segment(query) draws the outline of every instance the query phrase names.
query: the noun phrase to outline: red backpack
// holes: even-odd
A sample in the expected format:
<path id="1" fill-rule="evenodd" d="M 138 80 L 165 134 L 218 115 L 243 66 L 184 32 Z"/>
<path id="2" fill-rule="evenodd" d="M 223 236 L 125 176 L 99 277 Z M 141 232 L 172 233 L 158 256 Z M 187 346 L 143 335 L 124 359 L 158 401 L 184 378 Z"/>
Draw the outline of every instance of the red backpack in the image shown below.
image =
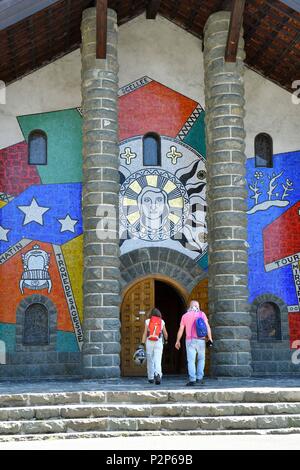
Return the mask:
<path id="1" fill-rule="evenodd" d="M 150 321 L 148 327 L 148 339 L 152 341 L 158 341 L 161 336 L 162 330 L 162 320 L 160 317 L 152 316 L 150 319 Z"/>

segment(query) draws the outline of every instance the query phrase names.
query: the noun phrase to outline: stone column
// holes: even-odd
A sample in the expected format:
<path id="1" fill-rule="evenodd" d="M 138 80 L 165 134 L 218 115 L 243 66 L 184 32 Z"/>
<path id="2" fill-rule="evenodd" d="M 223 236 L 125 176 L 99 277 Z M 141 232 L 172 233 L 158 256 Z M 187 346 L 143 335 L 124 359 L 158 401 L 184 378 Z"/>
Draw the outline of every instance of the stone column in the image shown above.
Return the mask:
<path id="1" fill-rule="evenodd" d="M 84 250 L 84 321 L 83 370 L 86 378 L 102 378 L 118 377 L 120 373 L 120 322 L 119 318 L 120 284 L 118 227 L 119 161 L 117 104 L 118 97 L 117 25 L 117 14 L 112 10 L 108 9 L 107 57 L 104 61 L 96 59 L 96 8 L 89 8 L 83 12 L 82 26 L 82 100 L 83 116 L 83 198 Z"/>
<path id="2" fill-rule="evenodd" d="M 243 82 L 244 66 L 243 62 L 245 55 L 242 34 L 240 39 L 236 63 L 226 63 L 224 58 L 230 19 L 230 12 L 218 12 L 209 16 L 204 33 L 204 54 L 206 109 L 207 170 L 208 230 L 209 256 L 209 308 L 211 315 L 214 340 L 211 362 L 211 371 L 213 376 L 251 376 L 250 327 L 251 321 L 248 303 L 248 286 L 247 227 L 246 200 L 247 194 L 245 178 L 246 168 L 244 118 L 244 86 Z"/>

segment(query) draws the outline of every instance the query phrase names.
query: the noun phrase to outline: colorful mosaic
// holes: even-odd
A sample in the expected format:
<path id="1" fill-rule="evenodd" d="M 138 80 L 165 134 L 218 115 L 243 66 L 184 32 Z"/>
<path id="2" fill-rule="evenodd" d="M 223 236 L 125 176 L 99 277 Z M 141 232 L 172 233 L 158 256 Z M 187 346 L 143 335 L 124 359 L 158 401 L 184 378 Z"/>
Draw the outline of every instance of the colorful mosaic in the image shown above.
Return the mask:
<path id="1" fill-rule="evenodd" d="M 249 241 L 249 279 L 250 303 L 261 294 L 271 294 L 282 299 L 288 307 L 289 316 L 291 347 L 294 340 L 300 338 L 300 211 L 300 188 L 298 184 L 300 169 L 300 151 L 291 153 L 275 155 L 273 168 L 255 168 L 255 159 L 249 159 L 248 163 L 249 211 L 248 237 Z"/>
<path id="2" fill-rule="evenodd" d="M 6 149 L 0 151 L 1 194 L 0 217 L 0 276 L 4 283 L 0 293 L 0 339 L 4 340 L 8 351 L 12 353 L 15 349 L 15 339 L 16 311 L 21 301 L 34 294 L 41 294 L 48 297 L 53 303 L 57 311 L 57 335 L 56 348 L 58 352 L 75 352 L 81 349 L 83 339 L 81 323 L 82 319 L 82 254 L 81 177 L 82 173 L 81 150 L 81 116 L 77 109 L 60 111 L 19 117 L 19 124 L 26 140 L 33 129 L 42 129 L 47 133 L 48 153 L 48 165 L 34 166 L 28 164 L 28 142 L 22 142 Z"/>

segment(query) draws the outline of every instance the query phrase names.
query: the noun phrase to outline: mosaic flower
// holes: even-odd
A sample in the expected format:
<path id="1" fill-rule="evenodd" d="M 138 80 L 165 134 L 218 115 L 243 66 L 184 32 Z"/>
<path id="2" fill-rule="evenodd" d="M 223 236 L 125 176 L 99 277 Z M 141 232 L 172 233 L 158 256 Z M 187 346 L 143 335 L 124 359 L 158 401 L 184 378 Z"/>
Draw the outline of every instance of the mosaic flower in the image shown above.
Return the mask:
<path id="1" fill-rule="evenodd" d="M 254 175 L 254 177 L 258 180 L 262 178 L 263 178 L 263 173 L 260 171 L 256 171 Z"/>

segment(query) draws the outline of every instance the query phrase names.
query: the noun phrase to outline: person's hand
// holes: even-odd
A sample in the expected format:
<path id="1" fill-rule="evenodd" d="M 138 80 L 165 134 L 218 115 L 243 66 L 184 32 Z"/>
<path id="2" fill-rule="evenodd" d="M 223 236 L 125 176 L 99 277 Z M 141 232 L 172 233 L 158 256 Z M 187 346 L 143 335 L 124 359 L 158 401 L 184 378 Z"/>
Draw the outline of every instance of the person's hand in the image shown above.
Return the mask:
<path id="1" fill-rule="evenodd" d="M 206 347 L 209 348 L 213 346 L 213 341 L 209 340 L 206 342 Z"/>
<path id="2" fill-rule="evenodd" d="M 181 346 L 180 341 L 176 341 L 175 346 L 176 349 L 179 350 Z"/>

